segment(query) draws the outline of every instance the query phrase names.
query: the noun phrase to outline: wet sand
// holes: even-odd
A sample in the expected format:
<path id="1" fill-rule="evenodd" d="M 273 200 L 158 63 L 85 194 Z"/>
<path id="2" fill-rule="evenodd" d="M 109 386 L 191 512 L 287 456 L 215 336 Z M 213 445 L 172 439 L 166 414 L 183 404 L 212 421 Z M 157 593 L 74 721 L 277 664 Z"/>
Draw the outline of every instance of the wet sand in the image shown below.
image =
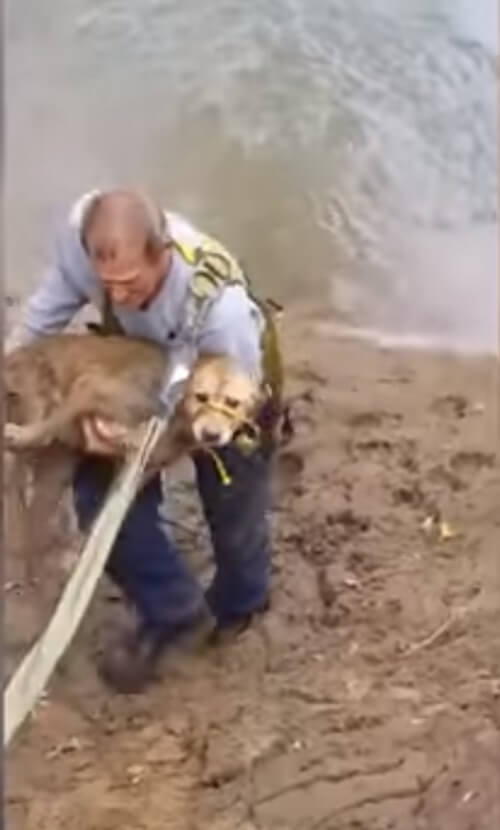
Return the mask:
<path id="1" fill-rule="evenodd" d="M 162 683 L 142 697 L 113 698 L 96 679 L 92 658 L 101 636 L 125 612 L 114 590 L 104 582 L 79 634 L 48 689 L 48 697 L 18 734 L 6 757 L 6 821 L 11 830 L 237 830 L 472 830 L 499 824 L 500 706 L 499 544 L 498 363 L 492 358 L 459 358 L 440 354 L 390 350 L 329 336 L 314 318 L 300 317 L 284 324 L 290 394 L 294 395 L 297 434 L 291 449 L 305 460 L 304 472 L 274 506 L 275 545 L 272 608 L 235 642 L 170 655 Z M 172 489 L 178 535 L 195 567 L 206 575 L 210 557 L 192 485 L 182 470 Z M 18 654 L 34 633 L 29 593 L 7 593 L 7 641 Z M 46 584 L 61 577 L 55 552 Z"/>

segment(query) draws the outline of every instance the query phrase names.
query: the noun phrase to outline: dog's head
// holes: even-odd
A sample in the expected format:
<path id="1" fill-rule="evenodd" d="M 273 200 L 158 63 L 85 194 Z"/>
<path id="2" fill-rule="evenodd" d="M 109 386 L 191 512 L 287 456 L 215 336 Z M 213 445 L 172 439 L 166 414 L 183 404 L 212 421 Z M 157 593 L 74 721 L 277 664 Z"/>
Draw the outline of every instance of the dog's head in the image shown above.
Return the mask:
<path id="1" fill-rule="evenodd" d="M 197 362 L 187 383 L 183 401 L 183 408 L 190 424 L 196 444 L 214 446 L 223 446 L 229 443 L 237 432 L 246 425 L 251 427 L 259 402 L 259 385 L 240 369 L 229 358 L 216 355 L 204 355 Z"/>

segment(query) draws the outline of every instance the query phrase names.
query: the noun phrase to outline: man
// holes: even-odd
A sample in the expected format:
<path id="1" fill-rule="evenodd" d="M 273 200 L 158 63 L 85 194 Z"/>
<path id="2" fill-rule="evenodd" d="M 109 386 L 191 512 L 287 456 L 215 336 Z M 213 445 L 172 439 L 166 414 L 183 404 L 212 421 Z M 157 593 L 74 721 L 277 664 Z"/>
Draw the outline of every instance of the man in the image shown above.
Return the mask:
<path id="1" fill-rule="evenodd" d="M 249 294 L 237 262 L 221 246 L 203 235 L 178 215 L 163 211 L 137 192 L 119 191 L 86 193 L 74 206 L 57 242 L 54 263 L 25 307 L 21 325 L 12 333 L 7 349 L 64 328 L 82 306 L 90 302 L 106 310 L 104 322 L 109 332 L 117 324 L 124 334 L 149 338 L 172 349 L 191 350 L 191 354 L 209 352 L 230 355 L 246 371 L 262 379 L 262 338 L 266 328 L 266 316 Z M 216 631 L 245 627 L 254 613 L 264 610 L 269 600 L 270 541 L 267 517 L 269 483 L 272 441 L 246 453 L 234 443 L 222 450 L 220 455 L 232 479 L 231 487 L 222 486 L 211 456 L 199 452 L 194 459 L 198 487 L 215 554 L 215 576 L 205 595 L 161 524 L 159 512 L 162 498 L 160 476 L 152 480 L 138 495 L 120 531 L 106 569 L 137 610 L 139 622 L 133 635 L 124 636 L 106 651 L 98 666 L 101 676 L 115 690 L 128 693 L 141 691 L 154 677 L 159 657 L 179 636 L 206 621 L 207 604 L 216 622 Z M 100 505 L 113 473 L 113 431 L 90 419 L 84 424 L 88 454 L 82 460 L 74 480 L 75 504 L 81 528 L 87 528 Z M 209 300 L 192 305 L 201 277 L 214 285 Z"/>

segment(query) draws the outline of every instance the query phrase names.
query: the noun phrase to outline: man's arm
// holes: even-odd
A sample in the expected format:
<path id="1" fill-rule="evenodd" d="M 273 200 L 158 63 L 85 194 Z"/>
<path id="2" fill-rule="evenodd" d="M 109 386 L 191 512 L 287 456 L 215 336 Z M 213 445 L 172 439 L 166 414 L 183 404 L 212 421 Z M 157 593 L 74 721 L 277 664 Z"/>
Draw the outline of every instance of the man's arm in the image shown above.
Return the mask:
<path id="1" fill-rule="evenodd" d="M 261 356 L 260 339 L 263 322 L 260 313 L 249 300 L 244 288 L 240 286 L 228 286 L 210 308 L 197 341 L 197 351 L 226 355 L 234 360 L 242 370 L 258 380 L 261 378 Z"/>
<path id="2" fill-rule="evenodd" d="M 7 353 L 13 349 L 30 342 L 40 336 L 58 332 L 66 326 L 88 300 L 68 273 L 68 246 L 73 247 L 76 243 L 72 240 L 73 229 L 67 228 L 56 242 L 55 254 L 53 264 L 45 271 L 40 285 L 28 299 L 21 312 L 21 319 L 6 339 L 5 349 Z"/>

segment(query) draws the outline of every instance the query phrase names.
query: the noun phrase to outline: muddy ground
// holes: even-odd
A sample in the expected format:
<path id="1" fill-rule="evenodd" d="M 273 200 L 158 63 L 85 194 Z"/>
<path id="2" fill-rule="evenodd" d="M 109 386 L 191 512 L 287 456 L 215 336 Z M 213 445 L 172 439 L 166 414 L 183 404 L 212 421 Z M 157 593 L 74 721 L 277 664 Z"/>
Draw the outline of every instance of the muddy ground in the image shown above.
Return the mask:
<path id="1" fill-rule="evenodd" d="M 305 459 L 305 470 L 274 508 L 275 544 L 272 609 L 234 642 L 171 654 L 166 663 L 163 682 L 145 696 L 114 698 L 97 680 L 92 659 L 103 634 L 126 614 L 116 591 L 104 582 L 75 641 L 42 700 L 7 752 L 6 821 L 9 830 L 349 830 L 484 830 L 500 825 L 500 568 L 500 473 L 497 451 L 498 378 L 496 361 L 388 351 L 334 338 L 314 320 L 301 319 L 286 329 L 290 392 L 296 395 L 296 447 Z M 192 485 L 183 473 L 170 488 L 175 529 L 193 563 L 205 576 L 211 563 Z M 36 629 L 35 601 L 29 592 L 7 584 L 7 635 L 10 657 L 17 660 Z M 60 575 L 58 553 L 48 573 Z"/>

